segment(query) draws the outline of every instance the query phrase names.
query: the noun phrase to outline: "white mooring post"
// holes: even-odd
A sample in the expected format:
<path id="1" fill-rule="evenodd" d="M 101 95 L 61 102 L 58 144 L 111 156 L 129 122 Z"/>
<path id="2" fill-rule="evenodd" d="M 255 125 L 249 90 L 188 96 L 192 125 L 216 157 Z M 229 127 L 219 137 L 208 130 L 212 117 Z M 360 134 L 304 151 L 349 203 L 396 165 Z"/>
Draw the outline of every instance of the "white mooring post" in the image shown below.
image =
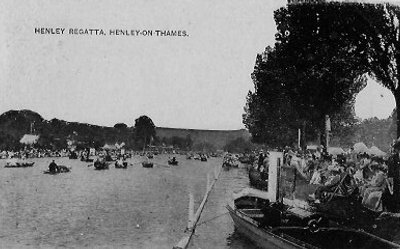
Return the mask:
<path id="1" fill-rule="evenodd" d="M 210 175 L 211 174 L 207 173 L 207 177 L 206 190 L 206 194 L 209 190 L 210 186 Z"/>
<path id="2" fill-rule="evenodd" d="M 193 227 L 194 217 L 194 198 L 192 193 L 189 193 L 189 205 L 188 224 L 187 228 L 190 229 L 194 228 Z"/>
<path id="3" fill-rule="evenodd" d="M 192 193 L 190 191 L 189 196 L 189 217 L 188 226 L 183 237 L 173 248 L 174 249 L 187 249 L 188 246 L 191 238 L 195 230 L 197 223 L 199 220 L 204 207 L 208 197 L 214 185 L 218 179 L 220 171 L 214 169 L 215 180 L 214 178 L 211 182 L 211 178 L 210 173 L 213 174 L 210 171 L 207 175 L 206 192 L 200 205 L 197 209 L 197 210 L 194 214 L 194 198 Z"/>

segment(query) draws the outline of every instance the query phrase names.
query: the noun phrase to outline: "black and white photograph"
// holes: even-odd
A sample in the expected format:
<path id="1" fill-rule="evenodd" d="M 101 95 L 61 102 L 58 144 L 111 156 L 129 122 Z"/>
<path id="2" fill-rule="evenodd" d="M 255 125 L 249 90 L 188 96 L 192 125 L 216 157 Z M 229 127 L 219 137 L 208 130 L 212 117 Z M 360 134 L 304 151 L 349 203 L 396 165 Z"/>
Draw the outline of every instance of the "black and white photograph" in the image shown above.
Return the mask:
<path id="1" fill-rule="evenodd" d="M 360 0 L 117 0 L 2 0 L 0 8 L 0 249 L 100 248 L 105 249 L 383 249 L 400 248 L 400 108 L 400 36 L 400 1 Z"/>

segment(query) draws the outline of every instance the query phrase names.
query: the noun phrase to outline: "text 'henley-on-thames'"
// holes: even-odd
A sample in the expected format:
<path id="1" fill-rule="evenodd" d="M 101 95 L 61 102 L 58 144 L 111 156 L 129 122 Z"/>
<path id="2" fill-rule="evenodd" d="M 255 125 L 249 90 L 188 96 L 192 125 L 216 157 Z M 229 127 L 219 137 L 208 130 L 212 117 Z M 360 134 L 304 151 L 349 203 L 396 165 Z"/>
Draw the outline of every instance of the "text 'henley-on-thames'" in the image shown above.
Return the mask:
<path id="1" fill-rule="evenodd" d="M 59 28 L 61 27 L 54 28 L 50 28 L 38 27 L 34 29 L 34 34 L 45 35 L 99 35 L 122 36 L 149 36 L 172 37 L 185 37 L 189 36 L 186 30 L 160 30 L 156 29 L 154 30 L 150 30 L 130 29 L 132 30 L 124 29 L 109 29 L 107 33 L 104 29 L 94 28 Z"/>

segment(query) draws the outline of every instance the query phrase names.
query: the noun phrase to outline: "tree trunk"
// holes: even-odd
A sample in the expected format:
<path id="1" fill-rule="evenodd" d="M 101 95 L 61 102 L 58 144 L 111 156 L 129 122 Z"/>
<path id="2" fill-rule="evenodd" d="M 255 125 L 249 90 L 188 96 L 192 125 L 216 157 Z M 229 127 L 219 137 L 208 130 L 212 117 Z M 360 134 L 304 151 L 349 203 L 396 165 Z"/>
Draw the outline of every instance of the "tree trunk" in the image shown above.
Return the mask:
<path id="1" fill-rule="evenodd" d="M 303 123 L 302 131 L 301 146 L 302 150 L 304 150 L 305 152 L 306 146 L 306 120 L 304 120 Z"/>

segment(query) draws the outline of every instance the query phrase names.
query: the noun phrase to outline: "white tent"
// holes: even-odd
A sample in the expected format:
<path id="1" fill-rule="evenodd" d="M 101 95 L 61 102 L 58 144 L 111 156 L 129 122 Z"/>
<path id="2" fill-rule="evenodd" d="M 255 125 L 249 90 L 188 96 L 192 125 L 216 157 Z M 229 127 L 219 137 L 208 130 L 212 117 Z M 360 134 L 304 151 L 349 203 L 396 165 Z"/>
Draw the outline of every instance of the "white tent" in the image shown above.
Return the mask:
<path id="1" fill-rule="evenodd" d="M 125 144 L 123 141 L 121 144 L 115 143 L 115 147 L 118 149 L 120 149 L 125 146 Z"/>
<path id="2" fill-rule="evenodd" d="M 378 148 L 376 146 L 372 146 L 369 150 L 371 155 L 380 156 L 386 156 L 386 153 L 382 151 Z"/>
<path id="3" fill-rule="evenodd" d="M 342 148 L 338 147 L 329 147 L 328 149 L 328 153 L 332 155 L 335 155 L 344 154 L 345 152 Z"/>
<path id="4" fill-rule="evenodd" d="M 316 145 L 307 145 L 306 149 L 309 150 L 317 150 L 318 148 L 318 146 Z"/>
<path id="5" fill-rule="evenodd" d="M 356 153 L 365 153 L 369 154 L 370 152 L 368 148 L 364 143 L 360 142 L 358 143 L 357 143 L 353 146 L 355 154 Z"/>
<path id="6" fill-rule="evenodd" d="M 36 144 L 39 138 L 39 136 L 38 135 L 26 134 L 20 139 L 19 143 L 25 144 L 29 145 Z"/>
<path id="7" fill-rule="evenodd" d="M 115 145 L 105 144 L 102 148 L 102 149 L 107 150 L 116 150 L 117 149 Z"/>

